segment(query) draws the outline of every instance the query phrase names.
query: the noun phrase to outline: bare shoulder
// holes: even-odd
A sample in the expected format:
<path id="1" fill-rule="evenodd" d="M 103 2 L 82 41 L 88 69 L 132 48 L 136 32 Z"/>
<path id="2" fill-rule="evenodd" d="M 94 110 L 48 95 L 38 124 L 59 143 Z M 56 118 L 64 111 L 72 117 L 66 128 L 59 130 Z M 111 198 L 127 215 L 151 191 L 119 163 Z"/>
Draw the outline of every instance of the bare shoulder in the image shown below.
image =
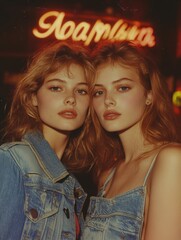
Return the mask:
<path id="1" fill-rule="evenodd" d="M 148 205 L 146 209 L 147 213 L 148 213 L 146 221 L 145 239 L 150 239 L 148 240 L 157 239 L 162 239 L 166 240 L 175 239 L 180 239 L 181 233 L 180 227 L 181 215 L 181 190 L 180 186 L 181 178 L 181 144 L 174 143 L 172 144 L 168 144 L 161 148 L 157 156 L 155 164 L 154 164 L 150 178 L 149 187 L 149 198 Z"/>
<path id="2" fill-rule="evenodd" d="M 177 143 L 172 143 L 170 144 L 165 146 L 159 151 L 158 155 L 157 159 L 158 157 L 158 162 L 162 162 L 162 161 L 166 163 L 167 162 L 177 161 L 181 161 L 181 144 Z"/>
<path id="3" fill-rule="evenodd" d="M 163 145 L 163 149 L 162 147 L 160 152 L 170 150 L 181 150 L 181 143 L 176 143 L 172 142 L 174 143 L 170 143 L 164 146 Z"/>
<path id="4" fill-rule="evenodd" d="M 177 173 L 181 176 L 181 144 L 177 143 L 171 143 L 171 144 L 164 146 L 159 152 L 157 156 L 157 157 L 153 171 L 153 175 L 162 175 L 166 174 L 174 176 L 175 175 L 176 177 Z"/>

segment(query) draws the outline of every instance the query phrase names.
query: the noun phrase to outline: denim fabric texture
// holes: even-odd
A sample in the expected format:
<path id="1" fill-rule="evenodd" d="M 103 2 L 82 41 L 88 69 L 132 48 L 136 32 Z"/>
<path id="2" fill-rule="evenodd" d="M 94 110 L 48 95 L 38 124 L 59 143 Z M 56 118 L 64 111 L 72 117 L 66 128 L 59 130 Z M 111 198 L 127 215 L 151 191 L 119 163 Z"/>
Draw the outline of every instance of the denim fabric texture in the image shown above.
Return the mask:
<path id="1" fill-rule="evenodd" d="M 113 198 L 109 199 L 100 196 L 96 197 L 91 197 L 88 211 L 85 223 L 84 228 L 83 234 L 81 238 L 83 240 L 113 240 L 111 239 L 118 240 L 137 240 L 141 239 L 141 233 L 142 229 L 143 219 L 145 200 L 145 191 L 146 191 L 145 187 L 139 187 L 132 190 Z"/>
<path id="2" fill-rule="evenodd" d="M 75 214 L 77 214 L 79 220 L 82 224 L 82 209 L 86 196 L 86 195 L 78 182 L 73 176 L 69 174 L 48 143 L 43 137 L 40 132 L 33 132 L 33 133 L 25 135 L 21 142 L 16 142 L 3 144 L 0 148 L 0 240 L 71 240 L 76 239 L 75 218 Z"/>
<path id="3" fill-rule="evenodd" d="M 91 197 L 89 206 L 84 226 L 82 233 L 81 240 L 141 240 L 141 237 L 144 219 L 144 212 L 146 197 L 146 183 L 152 169 L 156 160 L 157 156 L 159 152 L 158 151 L 151 163 L 149 168 L 144 179 L 143 185 L 130 190 L 124 193 L 109 199 L 104 197 L 105 190 L 107 185 L 112 178 L 116 169 L 114 168 L 113 170 L 106 180 L 104 184 L 98 193 L 97 197 Z"/>

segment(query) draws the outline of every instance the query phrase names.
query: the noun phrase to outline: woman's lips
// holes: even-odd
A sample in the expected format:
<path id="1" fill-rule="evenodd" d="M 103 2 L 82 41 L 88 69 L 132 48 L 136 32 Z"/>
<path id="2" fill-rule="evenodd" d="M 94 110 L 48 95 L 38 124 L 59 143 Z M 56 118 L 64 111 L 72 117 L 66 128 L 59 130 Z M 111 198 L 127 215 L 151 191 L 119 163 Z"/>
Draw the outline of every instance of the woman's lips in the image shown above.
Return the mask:
<path id="1" fill-rule="evenodd" d="M 107 120 L 113 120 L 119 117 L 121 114 L 115 111 L 106 111 L 103 115 L 104 119 Z"/>
<path id="2" fill-rule="evenodd" d="M 75 119 L 77 116 L 77 112 L 74 110 L 65 110 L 58 113 L 58 114 L 64 118 L 69 119 Z"/>

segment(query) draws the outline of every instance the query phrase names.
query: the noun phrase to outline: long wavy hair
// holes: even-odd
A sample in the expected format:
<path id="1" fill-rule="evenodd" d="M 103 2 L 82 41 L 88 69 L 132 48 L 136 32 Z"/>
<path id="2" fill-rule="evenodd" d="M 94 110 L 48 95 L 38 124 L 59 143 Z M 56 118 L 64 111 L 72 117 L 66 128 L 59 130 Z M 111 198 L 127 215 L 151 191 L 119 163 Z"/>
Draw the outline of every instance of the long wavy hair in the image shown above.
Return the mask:
<path id="1" fill-rule="evenodd" d="M 177 142 L 179 138 L 175 125 L 175 117 L 173 113 L 171 101 L 168 93 L 166 84 L 151 56 L 148 55 L 148 51 L 145 52 L 144 48 L 129 41 L 125 41 L 121 42 L 114 42 L 104 43 L 100 46 L 98 46 L 92 54 L 92 58 L 94 62 L 95 69 L 106 63 L 117 63 L 123 66 L 131 68 L 136 70 L 143 86 L 146 92 L 152 90 L 153 100 L 152 104 L 146 107 L 141 123 L 141 127 L 144 138 L 150 143 L 155 145 L 163 144 L 169 142 Z M 91 112 L 96 134 L 96 143 L 97 149 L 96 151 L 95 172 L 99 173 L 114 166 L 118 161 L 124 157 L 124 153 L 118 134 L 106 132 L 101 126 L 92 106 L 91 107 Z"/>
<path id="2" fill-rule="evenodd" d="M 42 49 L 33 56 L 28 66 L 23 79 L 18 83 L 7 119 L 7 123 L 5 131 L 5 141 L 19 141 L 26 132 L 39 130 L 42 131 L 42 123 L 39 116 L 37 108 L 32 105 L 32 97 L 39 89 L 43 84 L 46 77 L 52 73 L 66 66 L 69 70 L 69 66 L 73 63 L 80 65 L 84 70 L 89 89 L 90 88 L 93 74 L 94 72 L 87 50 L 81 46 L 69 45 L 66 43 L 55 43 L 57 44 L 52 44 L 47 47 Z M 93 140 L 91 137 L 86 139 L 86 136 L 89 131 L 91 124 L 90 113 L 88 113 L 83 126 L 71 133 L 68 144 L 63 155 L 62 161 L 70 171 L 76 172 L 88 168 L 92 165 L 93 157 L 92 144 Z"/>

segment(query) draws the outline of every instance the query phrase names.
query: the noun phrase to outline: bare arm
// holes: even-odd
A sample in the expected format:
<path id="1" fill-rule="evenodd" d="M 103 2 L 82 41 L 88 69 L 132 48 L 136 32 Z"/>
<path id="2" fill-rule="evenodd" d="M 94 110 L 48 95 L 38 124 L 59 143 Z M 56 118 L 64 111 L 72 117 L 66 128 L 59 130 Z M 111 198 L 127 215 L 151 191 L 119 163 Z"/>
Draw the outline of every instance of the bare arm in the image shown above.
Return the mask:
<path id="1" fill-rule="evenodd" d="M 176 144 L 175 146 L 164 148 L 159 154 L 156 161 L 151 178 L 150 202 L 149 203 L 146 229 L 145 234 L 144 240 L 181 240 L 181 146 Z"/>

